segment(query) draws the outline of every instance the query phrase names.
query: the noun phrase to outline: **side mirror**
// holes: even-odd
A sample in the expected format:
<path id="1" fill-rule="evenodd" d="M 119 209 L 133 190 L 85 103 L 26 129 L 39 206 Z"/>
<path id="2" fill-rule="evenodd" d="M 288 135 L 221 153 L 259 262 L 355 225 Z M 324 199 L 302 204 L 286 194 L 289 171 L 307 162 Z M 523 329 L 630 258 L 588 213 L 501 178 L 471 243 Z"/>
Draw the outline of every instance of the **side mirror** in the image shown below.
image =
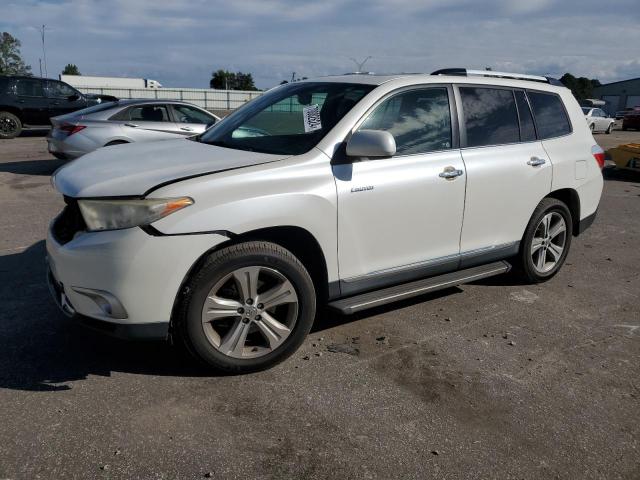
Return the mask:
<path id="1" fill-rule="evenodd" d="M 78 94 L 73 94 L 68 97 L 68 101 L 73 102 L 73 101 L 77 101 L 80 98 Z"/>
<path id="2" fill-rule="evenodd" d="M 392 157 L 396 152 L 396 143 L 394 137 L 388 131 L 378 130 L 365 130 L 356 131 L 349 140 L 346 147 L 346 154 L 350 157 L 365 157 L 372 158 L 383 157 Z"/>

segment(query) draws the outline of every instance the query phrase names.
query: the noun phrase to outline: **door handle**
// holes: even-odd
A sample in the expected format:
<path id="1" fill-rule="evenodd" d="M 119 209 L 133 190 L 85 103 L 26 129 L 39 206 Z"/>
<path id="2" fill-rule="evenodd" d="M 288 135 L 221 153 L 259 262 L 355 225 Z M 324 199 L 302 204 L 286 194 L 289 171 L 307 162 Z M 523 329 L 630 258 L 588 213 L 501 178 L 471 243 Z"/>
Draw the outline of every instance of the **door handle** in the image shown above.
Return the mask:
<path id="1" fill-rule="evenodd" d="M 139 127 L 139 125 L 138 124 L 130 123 L 126 123 L 123 125 L 130 127 Z"/>
<path id="2" fill-rule="evenodd" d="M 538 157 L 533 156 L 527 163 L 528 165 L 533 166 L 538 166 L 542 165 L 546 163 L 546 160 Z"/>
<path id="3" fill-rule="evenodd" d="M 439 175 L 439 177 L 444 178 L 448 180 L 452 180 L 459 176 L 463 175 L 464 171 L 456 169 L 452 166 L 447 166 Z"/>
<path id="4" fill-rule="evenodd" d="M 192 132 L 193 130 L 192 128 L 188 127 L 180 127 L 180 131 L 181 130 L 189 132 Z"/>

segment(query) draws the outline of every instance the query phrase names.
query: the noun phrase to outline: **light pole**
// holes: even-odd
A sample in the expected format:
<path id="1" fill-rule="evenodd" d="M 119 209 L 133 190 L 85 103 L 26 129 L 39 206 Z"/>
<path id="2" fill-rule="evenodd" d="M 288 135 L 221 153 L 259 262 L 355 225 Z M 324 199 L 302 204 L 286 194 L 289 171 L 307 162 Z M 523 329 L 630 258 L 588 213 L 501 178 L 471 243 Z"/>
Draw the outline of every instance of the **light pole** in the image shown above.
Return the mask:
<path id="1" fill-rule="evenodd" d="M 44 68 L 45 76 L 48 77 L 47 66 L 46 58 L 45 39 L 45 31 L 46 25 L 43 24 L 41 28 L 42 49 L 43 51 Z"/>

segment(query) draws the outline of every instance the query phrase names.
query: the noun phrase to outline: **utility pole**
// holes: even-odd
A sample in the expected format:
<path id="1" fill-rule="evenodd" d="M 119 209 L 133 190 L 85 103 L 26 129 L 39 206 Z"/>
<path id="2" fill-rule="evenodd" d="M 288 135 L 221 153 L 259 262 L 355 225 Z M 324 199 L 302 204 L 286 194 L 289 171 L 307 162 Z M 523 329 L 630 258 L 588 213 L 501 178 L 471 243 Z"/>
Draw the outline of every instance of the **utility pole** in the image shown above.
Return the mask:
<path id="1" fill-rule="evenodd" d="M 39 65 L 40 75 L 41 79 L 43 75 L 42 74 L 42 58 L 37 59 L 39 60 Z"/>
<path id="2" fill-rule="evenodd" d="M 44 68 L 45 76 L 47 76 L 48 78 L 47 65 L 46 59 L 45 38 L 45 31 L 46 25 L 43 24 L 41 28 L 41 33 L 42 45 L 44 64 Z"/>
<path id="3" fill-rule="evenodd" d="M 355 64 L 357 68 L 356 72 L 353 73 L 363 73 L 363 68 L 365 64 L 368 60 L 372 58 L 372 56 L 367 56 L 362 62 L 358 62 L 355 58 L 350 57 L 350 61 L 351 59 Z"/>
<path id="4" fill-rule="evenodd" d="M 295 72 L 293 72 L 292 71 L 291 82 L 294 82 L 295 80 Z"/>

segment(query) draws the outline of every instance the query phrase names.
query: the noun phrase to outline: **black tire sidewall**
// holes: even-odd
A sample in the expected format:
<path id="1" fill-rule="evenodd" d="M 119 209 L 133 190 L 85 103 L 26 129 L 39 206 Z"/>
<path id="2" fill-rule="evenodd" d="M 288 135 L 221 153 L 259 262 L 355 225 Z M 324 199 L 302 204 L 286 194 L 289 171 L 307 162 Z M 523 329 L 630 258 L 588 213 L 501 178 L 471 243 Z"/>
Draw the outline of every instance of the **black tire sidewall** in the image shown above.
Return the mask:
<path id="1" fill-rule="evenodd" d="M 234 255 L 206 264 L 196 276 L 194 283 L 189 286 L 190 291 L 182 320 L 182 330 L 189 350 L 207 364 L 221 371 L 236 373 L 261 370 L 273 366 L 291 355 L 303 342 L 313 324 L 316 307 L 316 300 L 313 284 L 304 267 L 273 251 L 264 248 L 264 252 L 257 252 L 246 255 Z M 258 265 L 275 269 L 289 279 L 295 288 L 298 299 L 298 316 L 292 332 L 282 345 L 273 352 L 255 359 L 239 359 L 227 356 L 218 351 L 207 339 L 202 324 L 201 315 L 205 299 L 213 286 L 226 275 L 239 268 Z"/>
<path id="2" fill-rule="evenodd" d="M 0 121 L 2 121 L 2 117 L 7 117 L 11 119 L 16 122 L 17 126 L 16 130 L 10 134 L 5 134 L 0 131 L 0 139 L 12 139 L 16 137 L 21 133 L 22 129 L 22 123 L 20 119 L 14 114 L 10 112 L 4 111 L 0 111 Z"/>
<path id="3" fill-rule="evenodd" d="M 553 277 L 560 269 L 563 265 L 569 252 L 573 233 L 573 226 L 571 213 L 567 206 L 559 200 L 546 198 L 542 201 L 536 209 L 528 225 L 522 242 L 520 256 L 520 264 L 526 277 L 531 281 L 535 283 L 543 282 Z M 549 272 L 541 273 L 536 270 L 533 264 L 533 260 L 530 253 L 532 241 L 537 227 L 543 217 L 551 212 L 556 212 L 563 216 L 566 226 L 566 236 L 564 250 L 558 262 Z"/>

